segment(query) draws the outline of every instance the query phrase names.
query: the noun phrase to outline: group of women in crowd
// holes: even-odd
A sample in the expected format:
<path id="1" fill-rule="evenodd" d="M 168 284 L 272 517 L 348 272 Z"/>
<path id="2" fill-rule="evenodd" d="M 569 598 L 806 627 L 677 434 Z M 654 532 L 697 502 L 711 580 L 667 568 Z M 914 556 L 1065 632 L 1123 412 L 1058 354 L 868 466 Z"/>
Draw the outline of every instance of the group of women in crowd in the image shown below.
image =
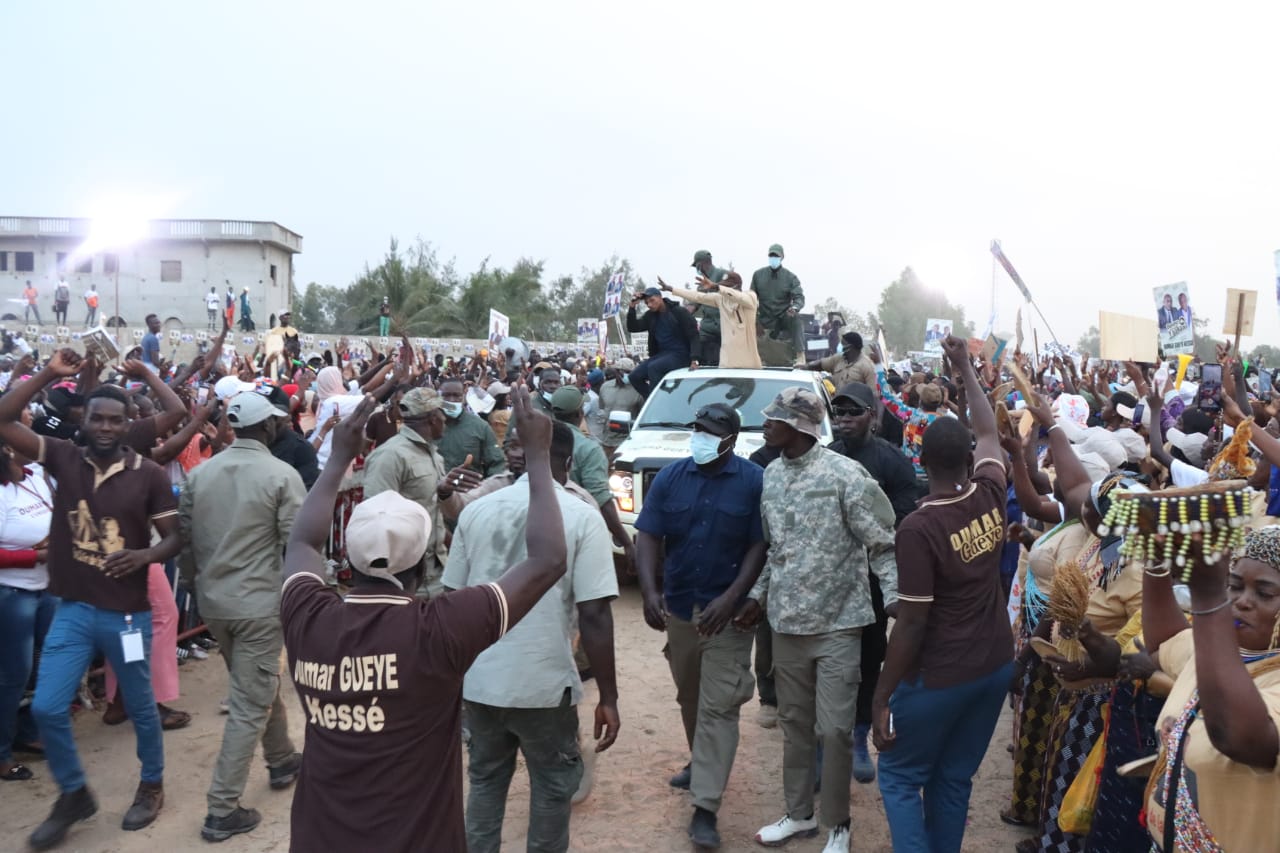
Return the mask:
<path id="1" fill-rule="evenodd" d="M 1216 457 L 1205 459 L 1163 446 L 1161 420 L 1180 427 L 1199 418 L 1177 389 L 1155 389 L 1145 370 L 1133 367 L 1080 387 L 1110 389 L 1108 398 L 1089 390 L 1051 405 L 1050 396 L 1069 392 L 1052 379 L 1016 411 L 1003 441 L 1010 458 L 1010 480 L 1026 522 L 1010 525 L 1010 540 L 1022 549 L 1021 567 L 1010 603 L 1018 649 L 1011 698 L 1014 714 L 1012 798 L 1000 818 L 1032 831 L 1017 847 L 1021 853 L 1147 850 L 1153 842 L 1164 851 L 1280 851 L 1280 737 L 1280 519 L 1268 517 L 1264 492 L 1251 504 L 1243 546 L 1230 559 L 1212 560 L 1208 521 L 1193 534 L 1189 521 L 1161 523 L 1161 535 L 1185 539 L 1172 562 L 1161 551 L 1125 554 L 1125 538 L 1137 534 L 1134 526 L 1105 524 L 1115 501 L 1189 482 L 1196 484 L 1169 493 L 1170 499 L 1243 477 L 1264 486 L 1280 457 L 1279 426 L 1265 400 L 1249 399 L 1239 361 L 1225 365 L 1229 380 L 1221 401 L 1229 440 Z M 1152 443 L 1147 457 L 1112 465 L 1092 448 L 1122 448 L 1128 430 Z M 1083 397 L 1095 427 L 1063 425 L 1073 404 Z M 1216 448 L 1218 437 L 1200 436 L 1194 444 Z M 1019 431 L 1017 415 L 1032 421 Z"/>

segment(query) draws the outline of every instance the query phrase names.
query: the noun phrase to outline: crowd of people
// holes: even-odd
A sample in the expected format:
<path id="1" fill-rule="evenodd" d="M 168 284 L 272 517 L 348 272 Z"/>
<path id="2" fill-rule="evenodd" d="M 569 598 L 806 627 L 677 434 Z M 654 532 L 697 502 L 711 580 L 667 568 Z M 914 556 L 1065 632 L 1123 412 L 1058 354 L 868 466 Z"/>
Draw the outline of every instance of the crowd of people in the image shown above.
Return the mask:
<path id="1" fill-rule="evenodd" d="M 304 354 L 287 312 L 272 331 L 284 348 L 242 357 L 223 351 L 231 323 L 211 290 L 208 312 L 223 330 L 190 364 L 167 364 L 157 341 L 158 321 L 117 367 L 67 349 L 0 360 L 0 781 L 28 781 L 40 756 L 61 794 L 28 843 L 48 850 L 99 808 L 73 736 L 72 708 L 93 706 L 99 665 L 109 670 L 114 701 L 103 720 L 133 723 L 141 776 L 121 828 L 148 827 L 164 807 L 164 730 L 179 727 L 178 635 L 196 634 L 227 666 L 226 721 L 199 835 L 213 843 L 256 829 L 263 815 L 241 798 L 259 741 L 273 790 L 293 787 L 291 849 L 498 851 L 517 755 L 530 775 L 529 850 L 567 851 L 572 807 L 591 793 L 591 756 L 608 750 L 622 731 L 611 602 L 634 573 L 647 626 L 662 632 L 689 757 L 669 784 L 690 791 L 689 841 L 701 850 L 721 846 L 719 813 L 737 753 L 741 707 L 759 698 L 758 723 L 783 735 L 777 809 L 753 834 L 766 847 L 826 832 L 825 853 L 846 853 L 861 816 L 851 813 L 851 785 L 878 783 L 895 850 L 960 851 L 973 781 L 1007 701 L 1016 721 L 1008 749 L 1013 781 L 1002 820 L 1028 829 L 1025 851 L 1280 850 L 1280 736 L 1280 403 L 1251 392 L 1251 367 L 1222 350 L 1223 392 L 1209 399 L 1168 367 L 1012 356 L 991 364 L 951 336 L 932 369 L 890 370 L 883 354 L 834 324 L 832 355 L 798 363 L 793 328 L 804 297 L 777 244 L 749 286 L 698 251 L 696 288 L 657 287 L 634 296 L 626 325 L 650 337 L 645 361 L 583 353 L 478 352 L 473 358 L 430 357 L 404 337 L 386 353 L 349 347 Z M 828 390 L 790 386 L 763 410 L 763 446 L 756 447 L 732 398 L 690 412 L 688 455 L 657 472 L 629 534 L 607 481 L 620 436 L 606 425 L 615 412 L 637 413 L 654 384 L 677 367 L 757 367 L 773 358 L 822 374 Z M 1159 542 L 1182 531 L 1177 552 L 1136 545 L 1137 526 L 1115 522 L 1119 500 L 1166 492 L 1172 501 L 1244 479 L 1257 489 L 1237 550 L 1217 560 L 1208 519 L 1160 518 Z M 289 680 L 306 724 L 305 750 L 288 733 Z M 584 727 L 578 715 L 590 679 L 599 698 Z"/>

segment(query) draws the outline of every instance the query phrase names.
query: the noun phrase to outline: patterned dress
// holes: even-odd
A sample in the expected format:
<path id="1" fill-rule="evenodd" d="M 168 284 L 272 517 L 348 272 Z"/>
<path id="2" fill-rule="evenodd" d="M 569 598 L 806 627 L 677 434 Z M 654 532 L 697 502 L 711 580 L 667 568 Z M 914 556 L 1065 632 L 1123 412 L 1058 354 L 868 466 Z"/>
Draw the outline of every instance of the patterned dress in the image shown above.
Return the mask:
<path id="1" fill-rule="evenodd" d="M 1006 818 L 1029 826 L 1039 826 L 1041 819 L 1040 808 L 1049 738 L 1059 687 L 1048 665 L 1034 655 L 1024 677 L 1021 696 L 1016 707 L 1016 737 L 1014 745 L 1013 782 L 1010 808 L 1005 814 Z M 1074 556 L 1090 538 L 1089 532 L 1077 520 L 1068 520 L 1051 529 L 1037 540 L 1030 553 L 1020 620 L 1019 646 L 1025 644 L 1034 633 L 1047 602 L 1048 589 L 1054 567 L 1059 563 Z"/>

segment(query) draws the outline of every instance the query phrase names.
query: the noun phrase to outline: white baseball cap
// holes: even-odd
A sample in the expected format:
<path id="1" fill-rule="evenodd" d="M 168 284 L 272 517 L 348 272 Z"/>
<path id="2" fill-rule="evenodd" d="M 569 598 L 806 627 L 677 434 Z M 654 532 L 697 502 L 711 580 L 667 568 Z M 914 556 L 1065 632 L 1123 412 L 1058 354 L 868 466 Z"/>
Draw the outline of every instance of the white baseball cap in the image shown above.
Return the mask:
<path id="1" fill-rule="evenodd" d="M 254 391 L 256 386 L 252 383 L 247 383 L 232 375 L 222 377 L 216 382 L 213 389 L 216 397 L 225 402 L 239 394 L 248 391 Z"/>

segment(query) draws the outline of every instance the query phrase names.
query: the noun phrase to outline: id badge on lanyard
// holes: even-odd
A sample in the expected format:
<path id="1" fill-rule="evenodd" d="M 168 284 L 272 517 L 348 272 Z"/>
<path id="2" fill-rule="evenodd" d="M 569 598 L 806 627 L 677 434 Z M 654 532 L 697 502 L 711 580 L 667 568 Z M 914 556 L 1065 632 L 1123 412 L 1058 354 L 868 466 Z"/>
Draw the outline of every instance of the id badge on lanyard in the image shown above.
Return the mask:
<path id="1" fill-rule="evenodd" d="M 126 664 L 145 660 L 145 651 L 142 632 L 138 629 L 133 627 L 131 614 L 125 614 L 126 629 L 120 632 L 123 660 Z"/>

